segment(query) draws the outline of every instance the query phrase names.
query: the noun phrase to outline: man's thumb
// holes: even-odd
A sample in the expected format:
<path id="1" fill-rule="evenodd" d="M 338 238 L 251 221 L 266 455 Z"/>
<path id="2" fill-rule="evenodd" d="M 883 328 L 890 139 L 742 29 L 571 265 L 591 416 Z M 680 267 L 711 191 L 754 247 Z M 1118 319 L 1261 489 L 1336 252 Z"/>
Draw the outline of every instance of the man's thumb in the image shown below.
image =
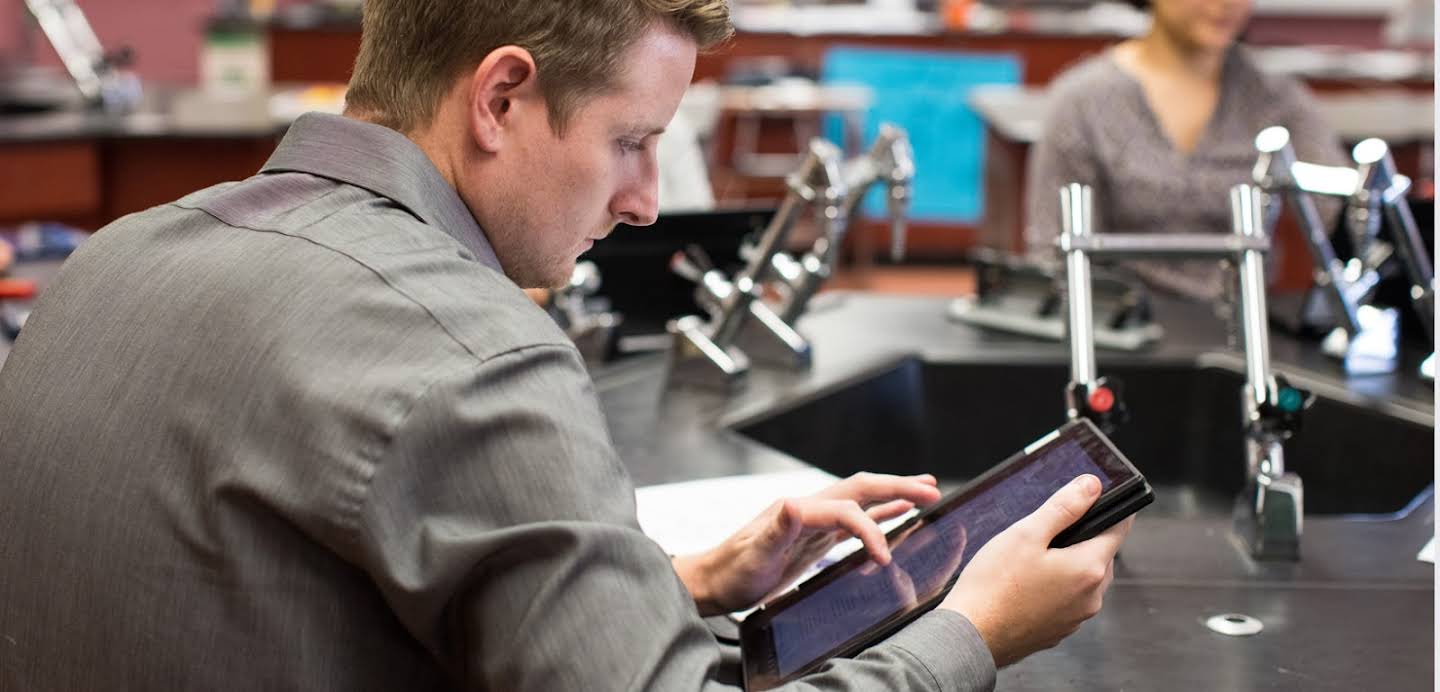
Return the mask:
<path id="1" fill-rule="evenodd" d="M 1095 476 L 1087 474 L 1077 478 L 1056 492 L 1037 510 L 1023 521 L 1030 524 L 1031 528 L 1040 533 L 1047 542 L 1079 520 L 1093 505 L 1100 495 L 1101 483 Z"/>

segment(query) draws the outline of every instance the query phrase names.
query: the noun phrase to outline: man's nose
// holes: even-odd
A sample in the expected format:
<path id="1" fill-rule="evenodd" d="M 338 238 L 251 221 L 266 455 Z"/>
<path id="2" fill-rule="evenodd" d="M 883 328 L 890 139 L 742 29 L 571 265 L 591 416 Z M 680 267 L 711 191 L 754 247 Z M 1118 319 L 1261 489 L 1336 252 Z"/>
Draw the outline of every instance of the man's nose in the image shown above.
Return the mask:
<path id="1" fill-rule="evenodd" d="M 657 220 L 659 210 L 658 193 L 658 171 L 655 165 L 651 164 L 644 173 L 636 178 L 613 199 L 612 213 L 626 223 L 633 226 L 649 226 Z"/>

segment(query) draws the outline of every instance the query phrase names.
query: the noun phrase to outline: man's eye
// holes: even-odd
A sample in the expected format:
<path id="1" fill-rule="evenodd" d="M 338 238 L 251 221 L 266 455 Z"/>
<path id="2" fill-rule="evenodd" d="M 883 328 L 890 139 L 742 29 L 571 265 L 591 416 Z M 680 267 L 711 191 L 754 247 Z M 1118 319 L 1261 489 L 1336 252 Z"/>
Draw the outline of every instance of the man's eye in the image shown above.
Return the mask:
<path id="1" fill-rule="evenodd" d="M 631 152 L 641 152 L 645 150 L 645 145 L 642 141 L 623 139 L 619 141 L 620 149 Z"/>

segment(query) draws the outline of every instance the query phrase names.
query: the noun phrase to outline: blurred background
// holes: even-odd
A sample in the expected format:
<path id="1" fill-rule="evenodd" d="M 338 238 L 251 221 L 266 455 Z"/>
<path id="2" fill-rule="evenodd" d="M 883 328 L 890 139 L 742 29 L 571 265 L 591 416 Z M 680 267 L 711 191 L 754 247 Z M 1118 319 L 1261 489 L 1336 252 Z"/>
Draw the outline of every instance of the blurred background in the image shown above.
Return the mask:
<path id="1" fill-rule="evenodd" d="M 679 127 L 699 146 L 690 158 L 679 154 L 667 175 L 669 209 L 773 206 L 809 137 L 825 136 L 853 155 L 873 140 L 882 121 L 901 125 L 912 140 L 917 172 L 910 214 L 910 251 L 902 272 L 888 262 L 889 222 L 877 190 L 846 240 L 844 272 L 832 286 L 949 293 L 967 290 L 966 259 L 975 248 L 1021 251 L 1027 151 L 1041 133 L 1045 89 L 1066 68 L 1148 28 L 1149 14 L 1129 3 L 1062 0 L 878 0 L 841 2 L 736 0 L 733 8 L 738 34 L 727 48 L 701 58 Z M 44 220 L 91 231 L 124 214 L 171 200 L 208 184 L 247 177 L 263 163 L 289 121 L 305 110 L 338 110 L 359 40 L 361 0 L 0 0 L 0 228 Z M 1327 120 L 1348 145 L 1376 135 L 1389 142 L 1402 172 L 1417 181 L 1411 195 L 1419 205 L 1433 201 L 1433 3 L 1404 0 L 1255 0 L 1254 15 L 1242 36 L 1266 71 L 1297 77 L 1315 93 Z M 71 18 L 81 12 L 104 56 L 103 94 L 81 95 L 54 36 L 72 24 L 36 20 L 47 12 Z M 1297 288 L 1309 282 L 1309 261 L 1294 229 L 1282 229 L 1283 262 L 1276 283 Z M 83 41 L 69 46 L 84 55 Z"/>

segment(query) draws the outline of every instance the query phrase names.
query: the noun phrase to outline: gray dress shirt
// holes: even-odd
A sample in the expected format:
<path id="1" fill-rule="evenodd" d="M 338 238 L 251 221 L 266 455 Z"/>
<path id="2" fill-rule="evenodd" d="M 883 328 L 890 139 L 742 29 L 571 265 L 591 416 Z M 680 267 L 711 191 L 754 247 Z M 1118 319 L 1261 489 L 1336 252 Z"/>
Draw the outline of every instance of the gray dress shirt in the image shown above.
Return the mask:
<path id="1" fill-rule="evenodd" d="M 1289 127 L 1299 159 L 1330 165 L 1344 165 L 1337 137 L 1318 115 L 1310 96 L 1296 80 L 1262 74 L 1245 48 L 1236 45 L 1225 57 L 1216 110 L 1192 153 L 1176 150 L 1150 107 L 1142 85 L 1116 62 L 1111 50 L 1082 62 L 1055 80 L 1044 136 L 1031 150 L 1027 186 L 1026 251 L 1041 262 L 1056 262 L 1053 243 L 1060 230 L 1059 189 L 1071 181 L 1094 187 L 1094 221 L 1097 232 L 1156 233 L 1232 233 L 1228 190 L 1235 185 L 1249 182 L 1257 156 L 1253 139 L 1265 128 L 1277 124 Z M 1188 297 L 1211 301 L 1224 293 L 1219 262 L 1190 260 L 1178 262 L 1137 261 L 1126 264 L 1153 286 Z M 1322 212 L 1329 221 L 1337 217 L 1339 205 L 1322 199 Z"/>
<path id="2" fill-rule="evenodd" d="M 118 220 L 74 254 L 40 302 L 0 376 L 0 690 L 11 692 L 98 690 L 714 690 L 722 653 L 663 551 L 638 529 L 631 483 L 611 444 L 582 360 L 563 334 L 506 276 L 465 205 L 417 147 L 393 130 L 332 116 L 301 117 L 261 174 Z M 994 666 L 976 630 L 962 616 L 936 611 L 855 660 L 836 661 L 795 689 L 976 690 L 994 686 Z"/>

